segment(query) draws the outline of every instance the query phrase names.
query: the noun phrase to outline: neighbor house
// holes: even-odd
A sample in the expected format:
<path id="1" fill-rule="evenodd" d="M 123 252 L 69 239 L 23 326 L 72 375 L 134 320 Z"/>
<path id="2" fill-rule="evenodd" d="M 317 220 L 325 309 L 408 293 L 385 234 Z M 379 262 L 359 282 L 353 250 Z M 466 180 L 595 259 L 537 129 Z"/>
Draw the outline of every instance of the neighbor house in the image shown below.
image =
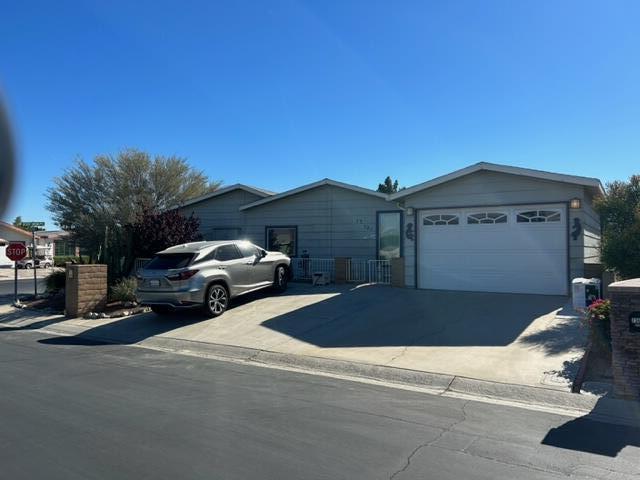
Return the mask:
<path id="1" fill-rule="evenodd" d="M 598 179 L 482 162 L 389 195 L 328 179 L 277 193 L 240 184 L 232 185 L 181 205 L 182 214 L 199 216 L 201 233 L 206 240 L 237 238 L 245 238 L 267 249 L 284 251 L 292 257 L 372 259 L 404 258 L 405 286 L 419 288 L 517 293 L 568 294 L 571 278 L 582 276 L 590 266 L 599 264 L 600 224 L 593 207 L 593 199 L 604 192 Z"/>

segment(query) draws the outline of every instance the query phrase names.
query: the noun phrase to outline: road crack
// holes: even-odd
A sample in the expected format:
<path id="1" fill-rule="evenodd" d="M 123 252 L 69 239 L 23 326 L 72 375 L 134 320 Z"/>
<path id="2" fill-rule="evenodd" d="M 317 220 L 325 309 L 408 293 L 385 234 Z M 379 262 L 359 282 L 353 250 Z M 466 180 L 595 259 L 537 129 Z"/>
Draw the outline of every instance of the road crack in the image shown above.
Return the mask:
<path id="1" fill-rule="evenodd" d="M 399 475 L 406 471 L 410 466 L 413 458 L 421 449 L 432 446 L 442 438 L 445 433 L 451 432 L 454 428 L 467 420 L 467 414 L 466 410 L 467 406 L 470 402 L 470 400 L 466 400 L 463 404 L 461 408 L 462 417 L 454 422 L 446 428 L 442 429 L 436 438 L 427 442 L 420 444 L 409 454 L 403 467 L 392 474 L 389 478 L 389 480 L 393 480 Z"/>

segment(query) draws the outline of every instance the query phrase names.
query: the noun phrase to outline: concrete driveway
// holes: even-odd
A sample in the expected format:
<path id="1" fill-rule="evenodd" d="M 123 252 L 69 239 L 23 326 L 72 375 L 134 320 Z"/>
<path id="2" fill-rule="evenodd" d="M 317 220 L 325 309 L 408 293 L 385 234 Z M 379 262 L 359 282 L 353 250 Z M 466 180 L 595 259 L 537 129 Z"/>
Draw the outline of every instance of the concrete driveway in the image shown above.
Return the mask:
<path id="1" fill-rule="evenodd" d="M 83 328 L 94 337 L 116 339 L 123 343 L 138 343 L 155 336 L 368 363 L 509 383 L 567 389 L 583 350 L 585 339 L 579 320 L 566 307 L 567 297 L 550 296 L 414 290 L 372 285 L 314 287 L 303 284 L 291 284 L 286 294 L 274 296 L 268 292 L 251 295 L 236 302 L 234 307 L 217 319 L 204 319 L 199 313 L 181 313 L 166 317 L 149 314 L 114 320 L 71 320 L 64 322 Z"/>

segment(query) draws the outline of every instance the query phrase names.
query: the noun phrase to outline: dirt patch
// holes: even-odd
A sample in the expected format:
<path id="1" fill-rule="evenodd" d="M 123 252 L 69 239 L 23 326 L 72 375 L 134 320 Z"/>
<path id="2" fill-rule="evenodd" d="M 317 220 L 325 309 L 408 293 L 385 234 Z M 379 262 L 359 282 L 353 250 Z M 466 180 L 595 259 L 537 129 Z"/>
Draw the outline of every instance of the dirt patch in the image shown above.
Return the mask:
<path id="1" fill-rule="evenodd" d="M 65 294 L 63 290 L 62 292 L 50 293 L 39 295 L 36 299 L 32 296 L 23 296 L 20 300 L 20 304 L 23 308 L 47 311 L 55 313 L 63 313 L 65 308 Z"/>

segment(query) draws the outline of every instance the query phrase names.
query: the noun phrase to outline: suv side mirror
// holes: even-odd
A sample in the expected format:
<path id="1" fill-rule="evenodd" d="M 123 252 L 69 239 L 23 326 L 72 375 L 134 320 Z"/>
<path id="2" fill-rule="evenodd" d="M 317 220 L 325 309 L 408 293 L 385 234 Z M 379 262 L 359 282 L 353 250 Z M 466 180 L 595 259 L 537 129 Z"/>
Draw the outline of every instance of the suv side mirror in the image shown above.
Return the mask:
<path id="1" fill-rule="evenodd" d="M 261 249 L 259 249 L 260 255 L 262 258 L 266 257 L 267 253 L 265 250 Z"/>

